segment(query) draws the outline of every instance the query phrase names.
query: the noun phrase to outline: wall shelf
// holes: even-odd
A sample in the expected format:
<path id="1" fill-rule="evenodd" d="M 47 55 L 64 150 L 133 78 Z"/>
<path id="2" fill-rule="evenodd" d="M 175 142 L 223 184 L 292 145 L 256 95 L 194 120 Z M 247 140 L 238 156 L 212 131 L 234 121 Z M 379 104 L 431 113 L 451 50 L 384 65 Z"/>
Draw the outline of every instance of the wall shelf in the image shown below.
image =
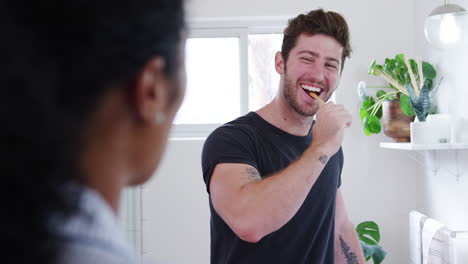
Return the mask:
<path id="1" fill-rule="evenodd" d="M 379 144 L 381 148 L 393 149 L 402 150 L 414 150 L 418 151 L 429 150 L 457 150 L 468 149 L 468 144 L 450 144 L 452 143 L 436 144 L 426 145 L 422 144 L 402 143 L 397 143 L 383 142 Z"/>
<path id="2" fill-rule="evenodd" d="M 415 151 L 413 152 L 408 152 L 407 155 L 425 168 L 427 167 L 426 159 L 429 159 L 433 165 L 428 168 L 436 175 L 438 171 L 442 170 L 456 177 L 458 183 L 460 178 L 464 173 L 460 167 L 459 151 L 468 149 L 468 143 L 460 144 L 445 143 L 443 144 L 428 144 L 430 145 L 423 144 L 401 143 L 385 142 L 381 142 L 380 147 L 382 148 L 398 150 L 404 150 Z M 440 156 L 446 156 L 448 155 L 453 155 L 452 160 L 456 161 L 455 162 L 455 168 L 450 168 L 446 166 L 440 166 L 439 164 Z M 438 154 L 439 151 L 443 152 Z"/>

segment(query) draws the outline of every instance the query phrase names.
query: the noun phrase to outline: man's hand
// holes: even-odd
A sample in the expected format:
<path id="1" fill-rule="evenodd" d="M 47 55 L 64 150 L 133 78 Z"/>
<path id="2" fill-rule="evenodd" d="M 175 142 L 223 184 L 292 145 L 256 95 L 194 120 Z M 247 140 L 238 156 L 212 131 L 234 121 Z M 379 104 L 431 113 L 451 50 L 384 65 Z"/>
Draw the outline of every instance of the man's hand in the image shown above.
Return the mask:
<path id="1" fill-rule="evenodd" d="M 341 105 L 330 102 L 324 105 L 322 104 L 316 114 L 316 122 L 313 129 L 313 143 L 310 148 L 320 148 L 326 155 L 330 156 L 336 153 L 342 144 L 345 128 L 351 126 L 352 120 L 352 114 Z"/>

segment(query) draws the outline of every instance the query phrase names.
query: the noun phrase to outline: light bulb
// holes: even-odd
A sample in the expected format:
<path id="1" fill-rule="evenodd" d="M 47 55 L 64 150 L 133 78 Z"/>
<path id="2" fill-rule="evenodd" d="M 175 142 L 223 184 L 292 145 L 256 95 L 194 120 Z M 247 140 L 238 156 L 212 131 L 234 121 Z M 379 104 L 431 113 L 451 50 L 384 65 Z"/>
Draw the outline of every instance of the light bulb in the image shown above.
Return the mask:
<path id="1" fill-rule="evenodd" d="M 457 5 L 451 4 L 445 4 L 438 7 L 432 11 L 430 15 L 426 18 L 424 30 L 426 38 L 431 45 L 440 49 L 444 49 L 457 44 L 460 43 L 463 38 L 462 34 L 466 25 L 464 15 L 466 18 L 466 13 L 465 9 Z"/>
<path id="2" fill-rule="evenodd" d="M 440 23 L 440 28 L 439 37 L 442 44 L 455 44 L 460 38 L 460 29 L 457 24 L 455 18 L 456 17 L 452 14 L 445 14 L 444 16 L 443 14 Z"/>

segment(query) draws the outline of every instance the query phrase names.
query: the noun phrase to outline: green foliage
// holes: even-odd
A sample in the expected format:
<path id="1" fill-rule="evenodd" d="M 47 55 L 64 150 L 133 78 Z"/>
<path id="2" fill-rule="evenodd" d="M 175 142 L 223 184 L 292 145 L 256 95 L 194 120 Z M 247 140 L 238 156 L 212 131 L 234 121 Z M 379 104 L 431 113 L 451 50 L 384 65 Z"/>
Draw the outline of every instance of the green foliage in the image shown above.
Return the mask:
<path id="1" fill-rule="evenodd" d="M 356 228 L 356 231 L 360 240 L 370 245 L 377 245 L 380 240 L 379 226 L 374 222 L 372 221 L 361 222 Z"/>
<path id="2" fill-rule="evenodd" d="M 378 225 L 372 221 L 366 221 L 359 224 L 356 228 L 356 232 L 360 241 L 366 261 L 369 261 L 372 257 L 374 264 L 381 264 L 387 253 L 378 243 L 380 242 L 380 234 Z"/>
<path id="3" fill-rule="evenodd" d="M 365 117 L 363 121 L 364 126 L 370 133 L 377 134 L 381 132 L 382 126 L 380 120 L 380 119 L 375 116 L 371 115 L 369 115 Z"/>
<path id="4" fill-rule="evenodd" d="M 362 241 L 360 241 L 364 254 L 366 261 L 369 261 L 372 257 L 374 264 L 381 264 L 386 255 L 386 251 L 379 245 L 369 245 Z"/>
<path id="5" fill-rule="evenodd" d="M 435 79 L 436 75 L 436 71 L 434 67 L 430 64 L 426 62 L 423 61 L 422 64 L 423 74 L 427 80 L 431 80 L 431 84 L 432 82 L 432 80 Z M 432 83 L 430 87 L 432 88 Z M 429 90 L 431 90 L 430 88 Z"/>
<path id="6" fill-rule="evenodd" d="M 386 92 L 383 90 L 379 90 L 379 92 L 378 90 L 376 94 L 377 98 L 384 96 L 385 96 Z"/>
<path id="7" fill-rule="evenodd" d="M 377 93 L 377 101 L 371 96 L 367 96 L 362 105 L 360 112 L 361 121 L 363 124 L 363 129 L 365 134 L 369 136 L 372 134 L 376 134 L 380 133 L 382 129 L 382 125 L 380 120 L 382 116 L 382 104 L 384 100 L 394 99 L 395 92 L 388 93 L 380 89 Z"/>
<path id="8" fill-rule="evenodd" d="M 411 79 L 406 62 L 406 58 L 404 54 L 397 54 L 394 59 L 386 58 L 384 65 L 377 64 L 374 59 L 369 70 L 369 74 L 380 76 L 384 75 L 395 81 L 400 85 L 404 87 L 407 83 L 411 83 Z M 427 83 L 428 91 L 432 90 L 432 81 L 436 76 L 436 71 L 434 67 L 428 62 L 422 61 L 422 70 L 425 80 L 431 80 Z M 412 71 L 416 79 L 419 81 L 421 77 L 419 74 L 418 65 L 414 59 L 408 59 Z M 390 88 L 397 89 L 394 85 L 390 84 Z"/>
<path id="9" fill-rule="evenodd" d="M 410 97 L 404 94 L 401 94 L 400 97 L 400 106 L 402 110 L 406 115 L 410 116 L 414 116 L 415 114 L 413 110 L 413 108 L 410 101 Z"/>
<path id="10" fill-rule="evenodd" d="M 369 135 L 381 133 L 382 127 L 380 120 L 382 116 L 382 105 L 384 100 L 399 100 L 403 112 L 407 115 L 412 116 L 417 115 L 420 121 L 424 121 L 430 107 L 430 100 L 436 89 L 433 89 L 434 80 L 437 75 L 435 68 L 430 63 L 423 61 L 419 63 L 412 59 L 407 59 L 404 54 L 398 54 L 393 58 L 386 58 L 383 65 L 378 64 L 374 59 L 368 71 L 369 74 L 381 77 L 388 82 L 390 90 L 389 92 L 382 90 L 377 91 L 375 98 L 371 96 L 367 96 L 363 102 L 360 111 L 360 115 L 363 126 L 364 134 Z M 413 87 L 414 82 L 418 87 Z M 411 76 L 415 77 L 413 81 Z M 420 92 L 419 96 L 416 95 Z"/>
<path id="11" fill-rule="evenodd" d="M 419 121 L 425 121 L 430 109 L 430 101 L 428 89 L 424 85 L 422 88 L 420 92 L 419 97 L 416 93 L 411 85 L 407 84 L 406 88 L 408 91 L 410 96 L 409 96 L 411 104 L 415 113 L 418 118 Z"/>

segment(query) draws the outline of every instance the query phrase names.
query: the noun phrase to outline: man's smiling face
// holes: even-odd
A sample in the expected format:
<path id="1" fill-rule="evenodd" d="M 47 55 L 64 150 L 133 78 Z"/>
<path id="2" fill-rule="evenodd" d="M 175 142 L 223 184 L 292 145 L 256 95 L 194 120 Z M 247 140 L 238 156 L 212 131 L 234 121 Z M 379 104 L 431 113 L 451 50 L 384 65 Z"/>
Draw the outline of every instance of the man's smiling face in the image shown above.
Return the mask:
<path id="1" fill-rule="evenodd" d="M 305 116 L 312 116 L 318 111 L 319 104 L 310 94 L 311 92 L 317 94 L 322 100 L 326 101 L 330 98 L 340 82 L 341 61 L 343 48 L 334 38 L 322 34 L 310 35 L 302 34 L 296 39 L 296 44 L 289 54 L 286 63 L 281 56 L 276 56 L 276 69 L 278 73 L 283 74 L 283 82 L 281 86 L 282 94 L 290 106 L 298 113 Z"/>

